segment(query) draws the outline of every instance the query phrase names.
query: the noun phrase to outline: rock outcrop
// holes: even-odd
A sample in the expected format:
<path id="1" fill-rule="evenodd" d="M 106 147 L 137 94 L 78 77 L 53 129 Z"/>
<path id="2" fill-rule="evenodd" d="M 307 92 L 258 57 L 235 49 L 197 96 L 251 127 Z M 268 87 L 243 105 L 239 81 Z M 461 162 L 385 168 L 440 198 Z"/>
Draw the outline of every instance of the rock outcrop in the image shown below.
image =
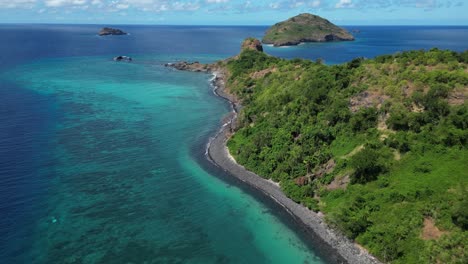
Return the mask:
<path id="1" fill-rule="evenodd" d="M 111 28 L 107 27 L 103 27 L 98 34 L 100 35 L 98 36 L 115 35 L 127 35 L 127 33 L 119 29 Z"/>
<path id="2" fill-rule="evenodd" d="M 263 52 L 263 48 L 262 44 L 258 39 L 252 38 L 248 38 L 244 40 L 241 46 L 241 51 L 248 50 L 248 49 L 257 51 L 262 52 Z"/>
<path id="3" fill-rule="evenodd" d="M 297 45 L 306 42 L 319 42 L 342 41 L 351 41 L 355 39 L 348 31 L 335 25 L 329 21 L 316 15 L 305 13 L 276 24 L 267 30 L 262 42 L 266 44 L 272 44 L 275 46 L 284 46 Z"/>
<path id="4" fill-rule="evenodd" d="M 114 57 L 113 60 L 116 61 L 121 62 L 119 61 L 130 62 L 133 60 L 131 57 L 125 56 L 116 56 L 118 57 Z"/>
<path id="5" fill-rule="evenodd" d="M 203 64 L 199 62 L 192 62 L 182 61 L 180 62 L 170 63 L 166 63 L 165 66 L 168 67 L 174 68 L 178 70 L 186 71 L 197 72 L 211 73 L 215 71 L 216 67 L 215 65 L 211 64 Z"/>
<path id="6" fill-rule="evenodd" d="M 193 62 L 183 61 L 178 61 L 180 62 L 168 63 L 164 64 L 165 67 L 174 68 L 178 70 L 185 71 L 198 72 L 209 73 L 220 72 L 224 71 L 223 66 L 217 63 L 211 64 L 204 64 L 197 61 Z M 260 52 L 263 52 L 263 48 L 262 44 L 258 39 L 252 38 L 248 38 L 243 41 L 241 48 L 241 52 L 247 50 L 252 50 Z M 229 58 L 221 62 L 221 64 L 225 64 L 230 60 L 237 58 L 235 57 Z"/>

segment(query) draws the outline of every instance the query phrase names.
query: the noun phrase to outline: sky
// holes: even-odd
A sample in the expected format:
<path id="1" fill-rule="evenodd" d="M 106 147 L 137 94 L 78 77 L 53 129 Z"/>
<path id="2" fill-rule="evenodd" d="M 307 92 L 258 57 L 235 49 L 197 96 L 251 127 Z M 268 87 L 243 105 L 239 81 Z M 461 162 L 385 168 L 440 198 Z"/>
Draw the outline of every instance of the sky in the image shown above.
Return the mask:
<path id="1" fill-rule="evenodd" d="M 115 0 L 0 0 L 0 23 L 23 23 L 96 24 L 150 24 L 173 25 L 270 25 L 301 13 L 312 13 L 327 18 L 332 22 L 341 25 L 468 25 L 468 0 L 275 0 L 271 1 L 259 0 Z"/>

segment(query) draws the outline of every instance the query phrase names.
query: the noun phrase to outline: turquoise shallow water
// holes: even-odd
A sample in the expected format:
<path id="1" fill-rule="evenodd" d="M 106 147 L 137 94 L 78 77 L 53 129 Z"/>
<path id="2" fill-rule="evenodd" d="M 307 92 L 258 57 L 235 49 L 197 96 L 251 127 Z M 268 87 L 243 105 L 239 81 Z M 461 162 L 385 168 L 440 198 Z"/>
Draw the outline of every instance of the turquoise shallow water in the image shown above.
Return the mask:
<path id="1" fill-rule="evenodd" d="M 48 162 L 38 174 L 43 175 L 45 193 L 39 204 L 41 208 L 35 219 L 34 238 L 29 250 L 17 255 L 17 262 L 42 263 L 323 263 L 312 250 L 283 222 L 271 212 L 271 207 L 259 202 L 237 187 L 229 184 L 206 171 L 194 157 L 194 153 L 201 153 L 204 142 L 219 127 L 221 118 L 229 111 L 227 103 L 214 96 L 208 83 L 209 75 L 174 71 L 160 66 L 170 58 L 160 56 L 137 56 L 134 63 L 116 63 L 106 57 L 82 57 L 43 60 L 20 66 L 1 76 L 17 85 L 53 99 L 57 118 L 51 126 L 48 147 Z M 190 60 L 213 61 L 216 57 L 191 55 Z"/>

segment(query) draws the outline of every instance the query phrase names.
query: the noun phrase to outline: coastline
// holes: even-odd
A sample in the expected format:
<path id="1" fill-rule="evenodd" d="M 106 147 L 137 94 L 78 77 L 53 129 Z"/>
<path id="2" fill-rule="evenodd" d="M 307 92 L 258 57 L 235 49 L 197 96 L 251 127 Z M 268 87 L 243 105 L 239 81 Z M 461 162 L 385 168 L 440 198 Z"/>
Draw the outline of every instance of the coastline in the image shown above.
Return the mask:
<path id="1" fill-rule="evenodd" d="M 211 162 L 239 180 L 265 194 L 286 210 L 294 219 L 299 224 L 306 228 L 308 235 L 314 236 L 314 240 L 319 240 L 320 244 L 328 254 L 327 255 L 332 261 L 338 263 L 375 264 L 382 263 L 365 250 L 336 230 L 327 225 L 324 220 L 323 214 L 314 212 L 290 199 L 282 192 L 278 183 L 265 179 L 246 169 L 235 161 L 232 155 L 230 154 L 226 144 L 235 127 L 238 112 L 241 108 L 241 106 L 236 98 L 226 92 L 225 75 L 217 71 L 212 71 L 213 77 L 210 81 L 215 94 L 229 102 L 232 108 L 232 111 L 227 120 L 213 138 L 207 143 L 206 156 Z M 331 254 L 336 256 L 329 256 Z"/>

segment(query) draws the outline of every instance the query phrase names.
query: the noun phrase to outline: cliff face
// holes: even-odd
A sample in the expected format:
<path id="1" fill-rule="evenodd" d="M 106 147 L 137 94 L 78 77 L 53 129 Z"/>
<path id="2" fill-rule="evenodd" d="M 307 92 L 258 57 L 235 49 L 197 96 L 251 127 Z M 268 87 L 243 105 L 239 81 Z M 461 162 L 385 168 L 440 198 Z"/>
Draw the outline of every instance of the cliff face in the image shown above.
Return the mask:
<path id="1" fill-rule="evenodd" d="M 341 41 L 351 41 L 355 39 L 351 34 L 344 29 L 337 26 L 325 19 L 318 16 L 305 13 L 307 14 L 301 14 L 282 22 L 276 24 L 267 30 L 262 42 L 266 44 L 272 44 L 275 46 L 281 46 L 296 45 L 305 42 L 318 42 Z"/>

